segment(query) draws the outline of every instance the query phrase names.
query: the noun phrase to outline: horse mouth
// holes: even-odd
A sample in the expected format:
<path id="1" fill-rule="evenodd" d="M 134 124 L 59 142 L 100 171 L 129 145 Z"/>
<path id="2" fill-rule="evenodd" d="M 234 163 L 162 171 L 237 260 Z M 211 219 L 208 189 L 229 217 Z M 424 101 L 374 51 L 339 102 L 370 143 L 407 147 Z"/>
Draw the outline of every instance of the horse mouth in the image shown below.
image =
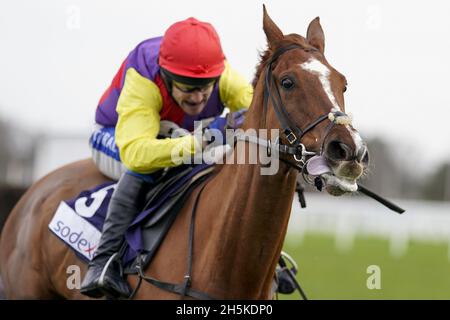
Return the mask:
<path id="1" fill-rule="evenodd" d="M 330 173 L 325 173 L 321 175 L 321 176 L 325 183 L 325 187 L 328 193 L 334 196 L 338 196 L 342 195 L 346 193 L 350 193 L 354 192 L 358 190 L 358 186 L 355 179 L 342 178 Z"/>
<path id="2" fill-rule="evenodd" d="M 350 177 L 345 177 L 335 174 L 335 172 L 340 170 L 333 170 L 332 167 L 324 156 L 314 156 L 308 161 L 307 166 L 307 170 L 308 174 L 315 176 L 320 176 L 328 193 L 334 196 L 338 196 L 342 195 L 346 193 L 350 193 L 354 192 L 358 190 L 357 179 L 360 176 L 354 178 Z"/>

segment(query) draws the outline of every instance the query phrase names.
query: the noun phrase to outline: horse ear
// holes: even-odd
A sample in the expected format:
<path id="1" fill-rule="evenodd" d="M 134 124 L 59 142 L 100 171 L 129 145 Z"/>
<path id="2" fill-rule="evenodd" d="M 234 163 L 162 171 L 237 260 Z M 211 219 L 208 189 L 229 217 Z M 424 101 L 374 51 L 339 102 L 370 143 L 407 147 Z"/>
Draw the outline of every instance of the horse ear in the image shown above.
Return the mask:
<path id="1" fill-rule="evenodd" d="M 322 54 L 324 53 L 325 45 L 325 38 L 323 30 L 320 24 L 320 19 L 321 18 L 317 17 L 313 20 L 312 20 L 308 27 L 307 32 L 307 39 L 308 43 L 319 50 Z"/>
<path id="2" fill-rule="evenodd" d="M 284 37 L 282 32 L 279 28 L 272 20 L 268 14 L 265 6 L 263 3 L 263 28 L 266 35 L 268 41 L 269 47 L 273 47 L 275 43 L 283 39 Z"/>

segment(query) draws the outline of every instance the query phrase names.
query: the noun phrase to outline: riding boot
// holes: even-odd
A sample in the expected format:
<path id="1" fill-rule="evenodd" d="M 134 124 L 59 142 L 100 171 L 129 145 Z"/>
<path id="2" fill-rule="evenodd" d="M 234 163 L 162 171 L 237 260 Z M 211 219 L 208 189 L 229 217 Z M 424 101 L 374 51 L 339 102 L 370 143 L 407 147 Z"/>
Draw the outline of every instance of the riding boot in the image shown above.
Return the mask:
<path id="1" fill-rule="evenodd" d="M 129 285 L 122 275 L 120 262 L 116 254 L 120 249 L 124 240 L 124 235 L 131 222 L 140 211 L 144 205 L 143 200 L 150 184 L 140 178 L 125 172 L 120 179 L 116 189 L 113 194 L 109 205 L 107 215 L 103 227 L 102 235 L 92 260 L 89 264 L 88 269 L 81 286 L 81 293 L 94 298 L 99 298 L 105 295 L 114 298 L 125 298 L 130 296 L 132 292 Z"/>

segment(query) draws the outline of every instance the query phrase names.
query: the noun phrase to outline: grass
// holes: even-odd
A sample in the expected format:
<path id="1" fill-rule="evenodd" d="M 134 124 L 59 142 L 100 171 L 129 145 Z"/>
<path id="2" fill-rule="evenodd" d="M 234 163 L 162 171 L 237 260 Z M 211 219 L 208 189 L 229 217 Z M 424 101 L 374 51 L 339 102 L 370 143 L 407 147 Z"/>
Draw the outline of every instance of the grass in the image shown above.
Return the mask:
<path id="1" fill-rule="evenodd" d="M 389 244 L 387 240 L 376 238 L 357 237 L 352 249 L 345 253 L 341 253 L 336 250 L 333 236 L 313 234 L 308 234 L 301 241 L 297 241 L 294 236 L 288 236 L 285 243 L 284 250 L 294 258 L 299 265 L 299 272 L 297 278 L 309 299 L 450 299 L 450 263 L 447 257 L 447 244 L 437 244 L 412 242 L 404 256 L 397 258 L 389 256 Z M 376 265 L 380 267 L 381 273 L 381 289 L 367 289 L 367 279 L 372 275 L 366 272 L 369 265 Z M 280 295 L 279 299 L 299 299 L 299 293 L 291 295 Z"/>

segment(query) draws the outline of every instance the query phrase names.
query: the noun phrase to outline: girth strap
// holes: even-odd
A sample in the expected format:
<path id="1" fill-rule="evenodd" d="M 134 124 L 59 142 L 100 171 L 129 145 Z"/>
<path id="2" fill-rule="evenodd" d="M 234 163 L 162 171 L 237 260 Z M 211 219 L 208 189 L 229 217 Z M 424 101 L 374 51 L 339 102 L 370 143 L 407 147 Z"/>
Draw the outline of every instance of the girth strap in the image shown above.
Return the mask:
<path id="1" fill-rule="evenodd" d="M 177 284 L 161 281 L 146 275 L 142 269 L 143 264 L 141 255 L 138 256 L 138 262 L 136 267 L 140 278 L 138 286 L 134 291 L 131 297 L 135 295 L 140 285 L 142 279 L 159 288 L 183 296 L 181 297 L 189 296 L 195 299 L 208 300 L 216 300 L 207 294 L 191 288 L 191 280 L 193 256 L 193 247 L 195 231 L 195 218 L 199 199 L 201 194 L 208 182 L 214 175 L 214 173 L 206 178 L 201 188 L 196 197 L 192 211 L 189 232 L 188 254 L 187 259 L 187 271 L 182 284 Z"/>
<path id="2" fill-rule="evenodd" d="M 136 267 L 138 271 L 140 278 L 157 287 L 166 291 L 184 296 L 189 296 L 195 299 L 206 300 L 214 300 L 216 299 L 202 292 L 196 290 L 189 287 L 186 287 L 186 283 L 178 284 L 170 283 L 158 280 L 149 276 L 145 275 L 141 267 L 141 262 L 140 260 Z"/>

